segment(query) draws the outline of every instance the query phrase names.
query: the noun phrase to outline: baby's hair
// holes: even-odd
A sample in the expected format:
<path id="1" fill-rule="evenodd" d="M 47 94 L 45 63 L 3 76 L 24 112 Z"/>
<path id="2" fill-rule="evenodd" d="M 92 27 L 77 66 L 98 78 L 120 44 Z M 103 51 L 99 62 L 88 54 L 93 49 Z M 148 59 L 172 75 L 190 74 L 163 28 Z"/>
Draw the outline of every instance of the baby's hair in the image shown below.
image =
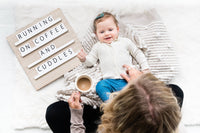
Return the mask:
<path id="1" fill-rule="evenodd" d="M 99 14 L 98 14 L 93 23 L 94 28 L 94 32 L 96 32 L 97 28 L 96 30 L 96 24 L 100 23 L 101 22 L 110 17 L 112 17 L 114 22 L 118 28 L 118 22 L 114 15 L 108 12 L 103 12 Z"/>

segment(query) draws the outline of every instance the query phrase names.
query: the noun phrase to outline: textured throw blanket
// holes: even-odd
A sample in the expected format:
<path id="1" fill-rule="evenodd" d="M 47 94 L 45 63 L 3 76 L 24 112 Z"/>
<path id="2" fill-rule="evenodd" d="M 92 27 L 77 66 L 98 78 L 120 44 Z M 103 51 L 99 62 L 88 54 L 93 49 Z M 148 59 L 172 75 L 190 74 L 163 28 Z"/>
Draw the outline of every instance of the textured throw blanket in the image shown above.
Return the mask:
<path id="1" fill-rule="evenodd" d="M 151 72 L 158 78 L 163 81 L 167 83 L 177 74 L 178 66 L 174 50 L 171 42 L 168 35 L 166 28 L 155 9 L 151 9 L 139 14 L 137 13 L 122 14 L 116 11 L 110 11 L 115 15 L 119 21 L 120 32 L 120 36 L 126 37 L 134 41 L 138 48 L 142 50 L 146 56 L 150 67 Z M 75 68 L 71 71 L 66 73 L 64 76 L 66 88 L 57 92 L 57 99 L 67 101 L 70 95 L 75 89 L 74 81 L 77 73 L 82 74 L 87 74 L 91 75 L 93 79 L 96 79 L 95 84 L 102 79 L 100 70 L 98 64 L 91 68 L 86 68 L 86 66 L 81 65 Z M 84 49 L 88 54 L 92 47 L 97 41 L 97 40 L 94 34 L 92 25 L 90 25 L 87 32 L 81 41 Z M 84 104 L 95 106 L 99 106 L 102 102 L 99 98 L 95 91 L 95 85 L 93 90 L 82 96 L 82 100 Z M 139 65 L 137 63 L 133 58 L 133 64 L 137 66 Z"/>

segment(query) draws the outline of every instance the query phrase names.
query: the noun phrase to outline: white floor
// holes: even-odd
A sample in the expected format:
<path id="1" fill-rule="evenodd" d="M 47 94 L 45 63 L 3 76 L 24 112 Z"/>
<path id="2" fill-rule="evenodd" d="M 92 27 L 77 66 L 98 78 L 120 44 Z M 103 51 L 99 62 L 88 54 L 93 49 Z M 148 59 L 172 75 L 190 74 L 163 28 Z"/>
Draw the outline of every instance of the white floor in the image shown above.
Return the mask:
<path id="1" fill-rule="evenodd" d="M 13 93 L 12 92 L 15 88 L 15 82 L 9 82 L 11 81 L 15 81 L 16 76 L 15 75 L 15 71 L 14 73 L 13 69 L 15 66 L 14 62 L 15 58 L 15 56 L 9 46 L 6 40 L 6 37 L 15 31 L 14 22 L 14 18 L 11 16 L 13 15 L 12 8 L 14 0 L 9 0 L 11 3 L 8 4 L 8 1 L 4 0 L 0 0 L 0 55 L 1 53 L 0 60 L 1 63 L 0 68 L 1 79 L 0 82 L 1 89 L 0 98 L 0 133 L 47 133 L 51 133 L 51 131 L 49 130 L 44 130 L 35 128 L 33 129 L 18 130 L 14 130 L 12 124 L 13 106 L 13 101 L 12 97 Z M 200 133 L 200 125 L 198 126 L 186 126 L 182 127 L 188 132 L 186 133 Z M 24 3 L 27 0 L 23 0 Z"/>

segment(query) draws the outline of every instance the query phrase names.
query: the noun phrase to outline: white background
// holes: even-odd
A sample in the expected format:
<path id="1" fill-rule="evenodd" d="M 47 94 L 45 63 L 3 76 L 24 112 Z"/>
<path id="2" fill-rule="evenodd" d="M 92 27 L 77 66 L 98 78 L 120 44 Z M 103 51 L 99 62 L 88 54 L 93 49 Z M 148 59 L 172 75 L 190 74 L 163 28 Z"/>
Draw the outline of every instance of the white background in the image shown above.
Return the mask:
<path id="1" fill-rule="evenodd" d="M 200 80 L 199 76 L 200 72 L 199 67 L 200 69 L 200 36 L 200 20 L 199 18 L 200 14 L 200 10 L 191 7 L 200 7 L 200 3 L 196 0 L 169 0 L 165 1 L 159 0 L 148 0 L 151 4 L 160 5 L 166 5 L 168 11 L 173 10 L 175 14 L 166 14 L 169 12 L 165 12 L 160 8 L 158 8 L 169 32 L 170 36 L 175 43 L 176 50 L 178 55 L 180 59 L 181 69 L 180 71 L 181 73 L 180 77 L 184 77 L 183 79 L 179 78 L 179 80 L 173 82 L 178 83 L 183 89 L 186 94 L 184 104 L 189 105 L 187 104 L 194 105 L 190 107 L 200 108 L 199 104 L 196 102 L 200 101 L 199 94 L 199 85 Z M 14 54 L 6 41 L 6 37 L 11 34 L 15 32 L 15 21 L 13 15 L 13 7 L 18 4 L 30 5 L 33 4 L 43 4 L 47 3 L 54 4 L 60 4 L 65 1 L 71 3 L 76 2 L 80 2 L 99 3 L 99 0 L 89 0 L 85 1 L 69 0 L 39 0 L 36 2 L 32 0 L 22 0 L 18 2 L 14 0 L 0 0 L 0 63 L 0 72 L 1 76 L 0 85 L 1 90 L 0 95 L 0 133 L 50 133 L 50 130 L 34 129 L 18 130 L 14 130 L 12 124 L 13 112 L 13 93 L 12 93 L 15 88 L 16 76 L 16 72 L 15 65 L 16 59 Z M 184 130 L 190 133 L 200 133 L 200 126 L 185 126 Z M 115 3 L 118 2 L 117 0 L 109 1 L 100 0 L 103 2 Z M 145 4 L 148 1 L 141 1 Z M 178 13 L 180 16 L 175 17 Z M 193 114 L 190 114 L 191 118 Z M 181 9 L 176 9 L 176 7 Z M 197 118 L 198 116 L 193 116 Z M 190 95 L 187 94 L 190 93 Z"/>

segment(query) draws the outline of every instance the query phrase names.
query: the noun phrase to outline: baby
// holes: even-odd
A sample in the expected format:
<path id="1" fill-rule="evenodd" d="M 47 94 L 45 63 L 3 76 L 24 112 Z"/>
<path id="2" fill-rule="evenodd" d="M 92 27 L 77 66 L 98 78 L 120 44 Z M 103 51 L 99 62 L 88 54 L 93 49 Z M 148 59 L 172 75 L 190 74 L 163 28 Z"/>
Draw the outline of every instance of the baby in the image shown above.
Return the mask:
<path id="1" fill-rule="evenodd" d="M 119 29 L 118 22 L 114 16 L 110 13 L 106 12 L 103 12 L 96 17 L 93 24 L 94 26 L 94 31 L 99 41 L 92 47 L 92 49 L 88 55 L 83 51 L 83 49 L 79 52 L 77 56 L 80 60 L 82 62 L 87 66 L 91 66 L 93 65 L 99 60 L 102 76 L 103 74 L 103 80 L 99 81 L 96 86 L 96 91 L 99 96 L 102 100 L 103 101 L 107 101 L 109 98 L 110 93 L 117 91 L 119 91 L 128 83 L 119 75 L 123 73 L 124 73 L 123 65 L 125 64 L 131 66 L 132 66 L 132 57 L 134 57 L 139 64 L 141 68 L 142 71 L 148 71 L 149 67 L 146 59 L 143 53 L 136 46 L 132 41 L 127 38 L 118 37 L 119 35 Z"/>

